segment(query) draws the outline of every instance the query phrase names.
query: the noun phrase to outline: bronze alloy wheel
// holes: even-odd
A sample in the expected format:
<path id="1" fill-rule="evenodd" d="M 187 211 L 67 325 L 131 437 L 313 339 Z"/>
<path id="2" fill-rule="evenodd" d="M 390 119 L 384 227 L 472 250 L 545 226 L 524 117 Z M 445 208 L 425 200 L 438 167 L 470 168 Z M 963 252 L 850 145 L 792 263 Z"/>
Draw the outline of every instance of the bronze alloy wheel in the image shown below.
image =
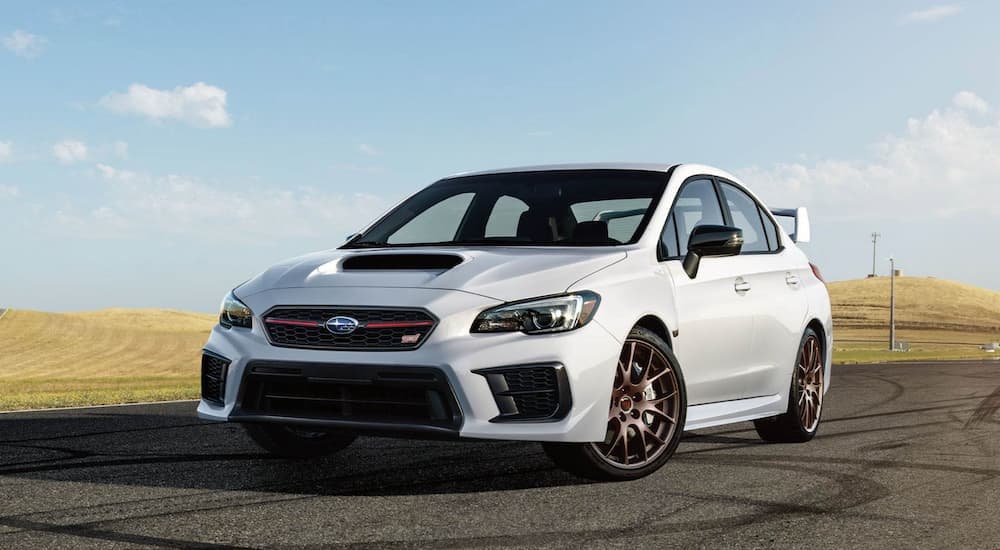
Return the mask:
<path id="1" fill-rule="evenodd" d="M 654 461 L 666 451 L 675 437 L 681 410 L 681 399 L 677 374 L 661 351 L 646 341 L 635 339 L 627 339 L 623 347 L 618 363 L 611 400 L 606 436 L 603 442 L 591 444 L 602 459 L 617 468 L 632 469 L 642 468 Z"/>
<path id="2" fill-rule="evenodd" d="M 823 400 L 824 372 L 824 363 L 819 342 L 815 335 L 809 335 L 803 343 L 796 369 L 796 384 L 799 390 L 798 401 L 798 409 L 802 428 L 809 432 L 815 431 L 819 422 Z"/>

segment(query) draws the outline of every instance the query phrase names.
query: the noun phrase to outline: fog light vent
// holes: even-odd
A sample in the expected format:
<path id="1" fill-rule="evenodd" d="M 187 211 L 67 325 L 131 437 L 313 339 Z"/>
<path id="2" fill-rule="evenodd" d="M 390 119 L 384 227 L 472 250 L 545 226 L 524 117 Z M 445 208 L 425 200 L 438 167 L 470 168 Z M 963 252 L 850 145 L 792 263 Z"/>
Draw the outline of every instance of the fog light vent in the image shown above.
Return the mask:
<path id="1" fill-rule="evenodd" d="M 490 422 L 507 422 L 548 421 L 562 419 L 567 413 L 571 404 L 568 380 L 563 366 L 559 364 L 543 364 L 480 369 L 473 372 L 485 376 L 501 413 Z"/>
<path id="2" fill-rule="evenodd" d="M 230 361 L 220 356 L 207 352 L 203 352 L 201 370 L 201 376 L 202 398 L 207 401 L 220 405 L 224 405 L 225 391 L 225 387 L 228 368 Z"/>

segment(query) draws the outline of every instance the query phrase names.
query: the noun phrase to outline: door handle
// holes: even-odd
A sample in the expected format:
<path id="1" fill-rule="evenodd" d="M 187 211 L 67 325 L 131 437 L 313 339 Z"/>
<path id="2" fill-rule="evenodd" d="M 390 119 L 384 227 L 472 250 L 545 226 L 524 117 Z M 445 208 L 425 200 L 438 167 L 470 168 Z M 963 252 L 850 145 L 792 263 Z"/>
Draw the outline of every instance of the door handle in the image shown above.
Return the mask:
<path id="1" fill-rule="evenodd" d="M 738 293 L 744 293 L 750 291 L 751 287 L 750 283 L 746 281 L 742 278 L 738 278 L 735 282 L 734 286 L 734 290 Z"/>
<path id="2" fill-rule="evenodd" d="M 798 276 L 792 274 L 788 274 L 785 280 L 787 285 L 792 286 L 796 286 L 799 284 L 800 280 Z"/>

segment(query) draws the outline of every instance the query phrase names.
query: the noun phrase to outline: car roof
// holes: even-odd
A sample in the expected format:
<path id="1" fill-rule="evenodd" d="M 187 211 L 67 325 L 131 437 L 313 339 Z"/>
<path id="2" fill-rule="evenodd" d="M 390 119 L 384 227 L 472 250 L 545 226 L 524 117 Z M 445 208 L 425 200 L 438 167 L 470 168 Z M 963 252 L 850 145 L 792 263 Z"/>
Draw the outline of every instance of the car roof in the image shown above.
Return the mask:
<path id="1" fill-rule="evenodd" d="M 626 170 L 649 171 L 666 172 L 678 165 L 674 163 L 637 163 L 615 162 L 606 162 L 602 163 L 580 163 L 558 164 L 524 166 L 478 171 L 463 172 L 448 176 L 448 178 L 494 174 L 547 171 L 572 170 Z"/>

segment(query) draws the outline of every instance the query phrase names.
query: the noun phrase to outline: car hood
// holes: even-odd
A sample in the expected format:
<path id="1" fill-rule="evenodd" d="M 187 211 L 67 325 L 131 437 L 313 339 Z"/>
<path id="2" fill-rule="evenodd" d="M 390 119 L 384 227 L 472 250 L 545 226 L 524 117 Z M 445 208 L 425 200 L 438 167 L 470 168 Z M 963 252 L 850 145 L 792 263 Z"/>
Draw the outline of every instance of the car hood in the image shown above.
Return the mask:
<path id="1" fill-rule="evenodd" d="M 564 292 L 573 283 L 626 257 L 625 250 L 604 248 L 517 247 L 491 247 L 487 249 L 459 248 L 409 248 L 366 250 L 331 250 L 294 258 L 274 266 L 239 287 L 236 292 L 241 297 L 279 288 L 359 287 L 415 288 L 456 290 L 473 293 L 502 301 L 509 301 Z"/>

